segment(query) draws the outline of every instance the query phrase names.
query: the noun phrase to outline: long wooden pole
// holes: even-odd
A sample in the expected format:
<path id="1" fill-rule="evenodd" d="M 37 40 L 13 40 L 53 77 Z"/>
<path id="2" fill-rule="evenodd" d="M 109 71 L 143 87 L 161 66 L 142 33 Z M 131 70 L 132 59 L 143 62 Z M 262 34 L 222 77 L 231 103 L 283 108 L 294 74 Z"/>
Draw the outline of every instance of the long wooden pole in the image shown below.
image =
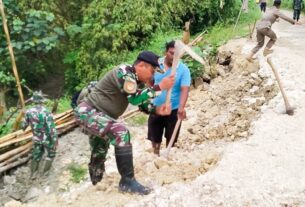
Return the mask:
<path id="1" fill-rule="evenodd" d="M 287 97 L 283 87 L 283 85 L 280 78 L 278 73 L 270 57 L 269 58 L 268 56 L 267 61 L 271 68 L 274 74 L 276 79 L 281 92 L 282 96 L 284 100 L 286 111 L 287 114 L 289 115 L 293 115 L 294 113 L 294 109 L 290 104 Z"/>
<path id="2" fill-rule="evenodd" d="M 240 18 L 241 13 L 243 8 L 244 2 L 244 0 L 242 2 L 242 3 L 241 7 L 239 11 L 239 13 L 234 26 L 233 31 L 234 33 L 236 28 L 236 27 Z"/>
<path id="3" fill-rule="evenodd" d="M 22 108 L 26 107 L 25 106 L 24 98 L 20 82 L 18 73 L 17 68 L 13 51 L 9 34 L 8 25 L 7 27 L 7 22 L 4 10 L 4 5 L 2 0 L 0 0 L 0 10 L 2 18 L 3 26 L 6 37 L 8 47 L 11 59 L 12 67 L 14 75 L 16 80 L 18 91 L 20 98 Z"/>
<path id="4" fill-rule="evenodd" d="M 170 150 L 173 144 L 177 134 L 179 127 L 181 124 L 182 120 L 181 119 L 177 119 L 179 120 L 177 121 L 172 135 L 169 143 L 167 147 L 167 150 L 165 156 L 168 160 Z"/>

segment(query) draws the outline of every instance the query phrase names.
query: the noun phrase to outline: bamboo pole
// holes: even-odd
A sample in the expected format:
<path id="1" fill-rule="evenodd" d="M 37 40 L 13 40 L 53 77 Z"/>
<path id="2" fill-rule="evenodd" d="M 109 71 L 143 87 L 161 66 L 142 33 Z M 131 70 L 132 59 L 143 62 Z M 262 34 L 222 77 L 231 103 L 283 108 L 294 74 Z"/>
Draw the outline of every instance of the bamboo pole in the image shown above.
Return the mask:
<path id="1" fill-rule="evenodd" d="M 72 120 L 71 120 L 63 124 L 56 126 L 56 129 L 59 129 L 64 128 L 70 125 L 76 124 L 76 120 L 74 119 Z"/>
<path id="2" fill-rule="evenodd" d="M 29 127 L 27 127 L 26 130 L 22 131 L 24 130 L 19 130 L 17 131 L 2 137 L 1 139 L 0 137 L 0 144 L 12 139 L 19 137 L 17 136 L 22 136 L 26 134 L 30 133 L 31 128 Z"/>
<path id="3" fill-rule="evenodd" d="M 32 144 L 31 146 L 26 146 L 28 147 L 24 149 L 26 150 L 24 150 L 8 159 L 1 163 L 0 162 L 0 167 L 2 167 L 6 165 L 11 163 L 17 159 L 27 154 L 31 149 Z"/>
<path id="4" fill-rule="evenodd" d="M 17 68 L 13 51 L 9 34 L 8 26 L 7 25 L 7 21 L 4 10 L 4 5 L 2 0 L 0 0 L 0 10 L 2 17 L 3 26 L 6 37 L 8 47 L 11 59 L 13 72 L 16 80 L 18 91 L 20 97 L 21 105 L 24 110 L 25 107 L 24 97 L 23 95 L 21 86 L 18 73 Z"/>
<path id="5" fill-rule="evenodd" d="M 233 31 L 234 33 L 236 28 L 236 27 L 240 18 L 241 13 L 243 8 L 244 0 L 242 2 L 242 3 L 241 7 L 239 11 L 239 13 L 234 26 Z"/>
<path id="6" fill-rule="evenodd" d="M 5 160 L 14 155 L 15 155 L 29 147 L 32 146 L 32 143 L 30 142 L 26 144 L 19 147 L 15 149 L 5 153 L 1 155 L 0 156 L 0 162 L 4 161 Z"/>
<path id="7" fill-rule="evenodd" d="M 69 110 L 59 114 L 54 115 L 54 119 L 56 120 L 66 115 L 67 114 L 73 114 L 73 110 L 71 109 Z"/>
<path id="8" fill-rule="evenodd" d="M 0 167 L 0 174 L 6 171 L 22 164 L 26 162 L 30 159 L 30 155 L 29 157 L 18 160 L 3 167 Z"/>
<path id="9" fill-rule="evenodd" d="M 30 140 L 33 135 L 32 134 L 31 132 L 30 134 L 29 134 L 25 136 L 20 137 L 16 139 L 11 140 L 7 142 L 0 144 L 0 148 L 6 147 L 13 144 L 24 141 L 26 141 Z"/>
<path id="10" fill-rule="evenodd" d="M 70 120 L 72 116 L 73 118 L 73 114 L 71 113 L 72 114 L 67 114 L 58 119 L 57 119 L 53 122 L 56 122 L 54 123 L 58 125 L 65 122 L 65 120 L 70 118 Z"/>
<path id="11" fill-rule="evenodd" d="M 203 31 L 205 32 L 200 33 L 197 37 L 188 44 L 190 46 L 194 46 L 195 44 L 203 39 L 203 35 L 207 33 L 207 31 Z"/>

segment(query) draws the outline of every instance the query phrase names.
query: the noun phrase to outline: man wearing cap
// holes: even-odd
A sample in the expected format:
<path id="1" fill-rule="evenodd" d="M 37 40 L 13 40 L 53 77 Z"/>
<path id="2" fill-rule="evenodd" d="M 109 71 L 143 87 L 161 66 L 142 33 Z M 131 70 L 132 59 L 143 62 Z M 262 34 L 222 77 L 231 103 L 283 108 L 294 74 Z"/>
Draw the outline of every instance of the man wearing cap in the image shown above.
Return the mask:
<path id="1" fill-rule="evenodd" d="M 270 39 L 265 48 L 262 55 L 266 56 L 272 53 L 274 51 L 270 48 L 273 46 L 277 39 L 277 37 L 273 30 L 271 28 L 272 24 L 280 18 L 292 24 L 298 24 L 292 19 L 281 13 L 279 9 L 281 5 L 281 0 L 275 0 L 273 4 L 273 7 L 268 10 L 263 16 L 261 20 L 258 23 L 256 27 L 257 31 L 257 45 L 253 48 L 251 52 L 246 58 L 247 60 L 251 62 L 253 61 L 253 57 L 259 50 L 261 48 L 264 46 L 265 36 L 269 37 Z"/>
<path id="2" fill-rule="evenodd" d="M 121 176 L 119 184 L 119 190 L 123 192 L 128 192 L 142 194 L 147 194 L 151 191 L 136 181 L 134 174 L 132 150 L 132 146 L 130 142 L 130 134 L 127 128 L 121 123 L 115 120 L 126 110 L 129 103 L 139 106 L 140 110 L 147 113 L 156 113 L 162 115 L 167 115 L 170 110 L 164 105 L 156 107 L 152 104 L 151 99 L 155 97 L 156 90 L 166 90 L 172 87 L 175 78 L 171 76 L 165 79 L 157 85 L 152 87 L 148 87 L 152 80 L 155 71 L 159 71 L 158 56 L 150 51 L 144 51 L 139 54 L 136 61 L 133 65 L 121 65 L 107 73 L 96 85 L 92 91 L 75 109 L 75 113 L 77 120 L 90 135 L 97 136 L 105 143 L 91 143 L 91 146 L 96 146 L 91 149 L 91 157 L 89 165 L 89 173 L 93 185 L 101 181 L 105 168 L 104 164 L 109 144 L 115 145 L 115 154 L 118 170 Z"/>
<path id="3" fill-rule="evenodd" d="M 163 132 L 166 139 L 166 147 L 169 143 L 172 135 L 176 124 L 179 118 L 182 120 L 186 118 L 186 114 L 185 107 L 188 97 L 189 89 L 191 81 L 190 71 L 186 65 L 181 62 L 180 61 L 176 69 L 175 82 L 172 89 L 171 100 L 171 106 L 172 110 L 170 114 L 166 116 L 161 116 L 157 114 L 150 114 L 148 121 L 148 139 L 152 142 L 152 146 L 154 154 L 159 155 L 160 153 L 160 148 L 162 140 Z M 160 83 L 163 79 L 171 74 L 175 48 L 175 40 L 170 42 L 166 43 L 165 47 L 166 49 L 164 58 L 159 59 L 161 69 L 164 73 L 155 73 L 154 78 L 156 84 Z M 153 100 L 154 105 L 159 106 L 165 103 L 166 99 L 166 91 L 162 91 L 162 93 Z M 180 126 L 179 127 L 177 134 L 173 143 L 177 142 L 178 136 L 179 136 Z"/>
<path id="4" fill-rule="evenodd" d="M 47 153 L 45 162 L 44 163 L 43 174 L 47 175 L 51 167 L 56 154 L 56 149 L 58 137 L 57 138 L 57 133 L 53 119 L 53 117 L 49 110 L 45 107 L 42 104 L 44 100 L 43 96 L 41 92 L 34 92 L 30 100 L 31 101 L 36 104 L 25 112 L 25 115 L 22 127 L 24 131 L 30 124 L 32 131 L 33 135 L 32 139 L 34 144 L 32 153 L 31 172 L 31 178 L 34 179 L 36 178 L 39 165 L 41 159 L 45 151 Z"/>

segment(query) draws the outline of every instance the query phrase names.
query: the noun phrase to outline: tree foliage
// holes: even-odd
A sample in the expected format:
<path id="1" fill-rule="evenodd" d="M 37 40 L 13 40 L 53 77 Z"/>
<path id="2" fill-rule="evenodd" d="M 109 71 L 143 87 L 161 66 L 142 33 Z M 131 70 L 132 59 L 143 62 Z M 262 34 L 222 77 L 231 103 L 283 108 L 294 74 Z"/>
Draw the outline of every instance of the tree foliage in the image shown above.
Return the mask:
<path id="1" fill-rule="evenodd" d="M 85 83 L 97 78 L 108 70 L 112 66 L 118 63 L 124 59 L 127 52 L 139 46 L 150 38 L 152 34 L 159 30 L 169 30 L 173 28 L 182 28 L 183 22 L 190 19 L 192 20 L 193 30 L 198 31 L 217 22 L 217 21 L 226 19 L 228 21 L 232 20 L 228 18 L 237 15 L 240 2 L 235 0 L 178 0 L 145 0 L 141 1 L 125 0 L 105 0 L 103 1 L 93 1 L 85 11 L 83 19 L 80 48 L 75 59 L 75 63 L 76 67 L 75 72 L 80 79 L 80 84 Z"/>
<path id="2" fill-rule="evenodd" d="M 127 53 L 136 49 L 147 43 L 154 33 L 161 30 L 166 31 L 176 29 L 181 30 L 185 21 L 192 20 L 191 29 L 193 33 L 198 32 L 220 21 L 228 23 L 237 15 L 241 2 L 240 0 L 144 0 L 140 1 L 126 0 L 77 0 L 73 1 L 57 0 L 4 0 L 7 9 L 8 21 L 18 66 L 23 78 L 32 83 L 44 80 L 37 78 L 55 70 L 65 71 L 66 84 L 69 91 L 73 90 L 76 86 L 80 87 L 93 79 L 97 79 L 115 65 L 126 59 Z M 0 33 L 0 55 L 6 58 L 0 60 L 0 67 L 8 69 L 11 65 L 2 33 Z"/>
<path id="3" fill-rule="evenodd" d="M 45 11 L 33 10 L 29 10 L 23 13 L 18 7 L 16 1 L 5 0 L 4 2 L 8 25 L 10 33 L 10 37 L 15 57 L 19 71 L 22 77 L 31 83 L 37 82 L 42 75 L 46 72 L 46 66 L 43 59 L 47 58 L 46 54 L 47 54 L 53 49 L 54 49 L 60 37 L 64 34 L 62 29 L 54 25 L 54 14 Z M 0 32 L 0 70 L 2 71 L 11 72 L 11 61 L 7 47 L 7 43 L 4 32 Z M 0 21 L 1 31 L 3 27 L 2 24 L 3 23 L 1 18 Z"/>

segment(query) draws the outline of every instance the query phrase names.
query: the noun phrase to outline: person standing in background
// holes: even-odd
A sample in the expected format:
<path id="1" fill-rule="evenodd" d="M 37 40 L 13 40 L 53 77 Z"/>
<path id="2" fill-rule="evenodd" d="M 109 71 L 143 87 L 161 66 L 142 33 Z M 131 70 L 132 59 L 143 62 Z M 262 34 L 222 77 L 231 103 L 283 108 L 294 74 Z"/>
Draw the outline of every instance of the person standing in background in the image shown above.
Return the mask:
<path id="1" fill-rule="evenodd" d="M 302 0 L 293 0 L 293 8 L 294 10 L 293 15 L 293 19 L 296 21 L 294 22 L 298 22 L 300 17 L 301 10 L 304 9 L 304 1 Z"/>
<path id="2" fill-rule="evenodd" d="M 260 0 L 260 6 L 261 12 L 264 12 L 265 14 L 266 10 L 267 2 L 266 1 L 268 0 Z"/>

